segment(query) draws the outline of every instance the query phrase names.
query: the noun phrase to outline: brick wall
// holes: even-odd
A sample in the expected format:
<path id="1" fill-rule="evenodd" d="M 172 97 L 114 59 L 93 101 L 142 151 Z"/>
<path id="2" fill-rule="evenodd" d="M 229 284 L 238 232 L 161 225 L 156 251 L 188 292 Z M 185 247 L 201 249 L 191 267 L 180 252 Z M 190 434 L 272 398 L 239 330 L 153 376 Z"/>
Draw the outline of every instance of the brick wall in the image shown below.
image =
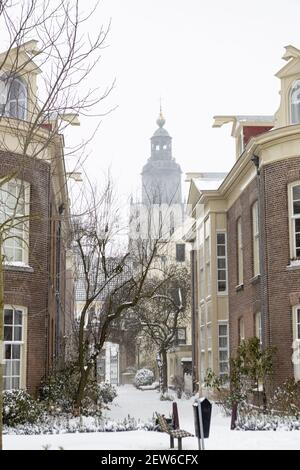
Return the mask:
<path id="1" fill-rule="evenodd" d="M 238 345 L 238 323 L 240 318 L 244 318 L 245 336 L 249 337 L 254 335 L 254 315 L 261 310 L 260 293 L 260 279 L 254 279 L 253 272 L 253 267 L 252 226 L 252 219 L 251 210 L 253 203 L 258 199 L 258 193 L 256 180 L 253 180 L 243 192 L 240 197 L 229 210 L 227 218 L 228 242 L 228 276 L 229 298 L 229 325 L 231 354 L 233 355 Z M 243 251 L 243 278 L 244 282 L 243 287 L 237 288 L 238 281 L 237 262 L 237 221 L 241 216 Z"/>
<path id="2" fill-rule="evenodd" d="M 51 283 L 49 275 L 51 262 L 51 254 L 55 253 L 55 240 L 51 240 L 50 225 L 50 207 L 53 202 L 51 195 L 51 177 L 49 164 L 41 160 L 0 152 L 0 177 L 18 171 L 16 177 L 30 183 L 30 212 L 31 216 L 29 224 L 29 263 L 30 269 L 10 267 L 5 270 L 4 281 L 4 303 L 27 307 L 28 311 L 27 334 L 27 375 L 26 384 L 29 391 L 35 394 L 41 379 L 53 364 L 53 355 L 48 354 L 50 350 L 54 350 L 53 337 L 50 326 L 53 318 L 53 328 L 55 328 L 55 292 L 51 287 Z"/>
<path id="3" fill-rule="evenodd" d="M 261 190 L 263 223 L 262 230 L 263 260 L 265 276 L 260 279 L 253 279 L 253 260 L 251 206 L 258 198 L 258 188 L 256 179 L 250 183 L 228 212 L 228 260 L 229 282 L 229 308 L 230 342 L 231 354 L 233 354 L 238 344 L 238 321 L 241 316 L 244 320 L 246 337 L 253 336 L 255 329 L 254 316 L 257 311 L 265 311 L 266 315 L 265 334 L 265 343 L 277 347 L 277 352 L 275 358 L 275 383 L 280 383 L 286 378 L 293 375 L 293 366 L 291 361 L 292 349 L 292 307 L 293 299 L 299 299 L 300 293 L 300 270 L 286 270 L 290 262 L 289 255 L 288 193 L 287 188 L 289 183 L 300 179 L 300 157 L 280 161 L 264 166 L 261 175 Z M 242 289 L 236 289 L 237 281 L 237 255 L 236 222 L 239 216 L 242 221 L 243 251 L 244 257 L 244 285 Z"/>

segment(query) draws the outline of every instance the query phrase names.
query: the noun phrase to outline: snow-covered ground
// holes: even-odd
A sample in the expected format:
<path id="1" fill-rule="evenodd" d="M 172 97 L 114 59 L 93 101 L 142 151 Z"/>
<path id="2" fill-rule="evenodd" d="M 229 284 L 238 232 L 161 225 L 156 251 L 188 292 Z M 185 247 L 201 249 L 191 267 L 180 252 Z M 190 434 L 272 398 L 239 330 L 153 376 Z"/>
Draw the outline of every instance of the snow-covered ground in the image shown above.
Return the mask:
<path id="1" fill-rule="evenodd" d="M 54 435 L 22 436 L 8 435 L 4 436 L 4 448 L 8 450 L 34 449 L 40 450 L 46 447 L 54 450 L 61 447 L 67 450 L 76 449 L 89 450 L 113 450 L 117 449 L 128 450 L 165 450 L 169 449 L 169 436 L 164 433 L 144 431 L 132 431 L 128 432 L 84 433 Z M 237 449 L 300 449 L 300 431 L 230 431 L 230 419 L 223 416 L 219 408 L 213 405 L 213 412 L 210 438 L 205 441 L 206 449 Z M 159 401 L 159 392 L 152 390 L 138 391 L 131 385 L 119 387 L 117 398 L 106 413 L 107 418 L 118 421 L 128 416 L 147 421 L 151 418 L 155 410 L 168 416 L 172 409 L 172 401 Z M 192 402 L 193 404 L 193 399 L 177 400 L 181 428 L 194 433 Z M 183 449 L 197 450 L 197 438 L 183 438 Z"/>

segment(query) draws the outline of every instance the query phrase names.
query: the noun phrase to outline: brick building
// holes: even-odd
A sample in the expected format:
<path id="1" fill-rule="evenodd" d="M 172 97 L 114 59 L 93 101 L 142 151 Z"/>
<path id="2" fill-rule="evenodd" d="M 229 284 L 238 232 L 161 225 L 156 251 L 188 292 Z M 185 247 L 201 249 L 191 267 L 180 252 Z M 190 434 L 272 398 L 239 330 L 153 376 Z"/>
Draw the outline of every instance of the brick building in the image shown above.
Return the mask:
<path id="1" fill-rule="evenodd" d="M 292 354 L 300 345 L 300 51 L 289 45 L 283 58 L 288 62 L 276 75 L 281 81 L 281 102 L 278 110 L 274 116 L 215 116 L 214 128 L 232 122 L 232 135 L 236 140 L 236 162 L 222 182 L 215 188 L 198 188 L 197 199 L 194 195 L 197 177 L 192 178 L 190 196 L 197 228 L 203 223 L 211 227 L 210 240 L 211 244 L 206 256 L 209 276 L 196 284 L 196 298 L 211 302 L 211 298 L 204 299 L 210 282 L 214 287 L 225 275 L 227 286 L 229 333 L 230 356 L 234 355 L 238 344 L 244 339 L 254 336 L 259 337 L 263 346 L 274 346 L 277 351 L 275 356 L 274 379 L 276 385 L 290 377 L 300 380 L 300 367 Z M 214 258 L 214 253 L 218 248 L 217 236 L 219 227 L 211 223 L 222 212 L 225 216 L 222 228 L 226 236 L 226 262 Z M 199 348 L 194 347 L 194 354 L 198 355 L 200 374 L 206 371 L 208 365 L 201 353 L 205 349 L 201 343 Z M 195 338 L 199 337 L 201 342 L 201 321 L 195 322 Z M 209 342 L 218 344 L 219 364 L 222 340 L 212 336 Z M 194 252 L 199 264 L 201 260 L 200 244 L 195 244 Z M 219 268 L 227 266 L 223 274 Z M 214 357 L 210 357 L 210 364 L 214 364 Z M 212 317 L 218 318 L 214 309 Z M 194 238 L 197 242 L 197 229 Z M 200 275 L 198 267 L 196 275 Z"/>
<path id="2" fill-rule="evenodd" d="M 31 393 L 36 393 L 42 377 L 54 367 L 58 366 L 64 359 L 66 328 L 70 323 L 70 317 L 72 309 L 72 275 L 67 265 L 69 230 L 69 203 L 66 180 L 66 173 L 63 152 L 63 137 L 55 130 L 55 121 L 39 125 L 34 124 L 37 112 L 36 103 L 36 78 L 40 71 L 32 60 L 32 54 L 36 46 L 36 41 L 31 41 L 15 49 L 12 49 L 1 70 L 0 137 L 0 221 L 6 225 L 1 227 L 2 264 L 4 287 L 4 389 L 26 388 Z M 10 64 L 14 64 L 13 78 L 10 78 Z"/>

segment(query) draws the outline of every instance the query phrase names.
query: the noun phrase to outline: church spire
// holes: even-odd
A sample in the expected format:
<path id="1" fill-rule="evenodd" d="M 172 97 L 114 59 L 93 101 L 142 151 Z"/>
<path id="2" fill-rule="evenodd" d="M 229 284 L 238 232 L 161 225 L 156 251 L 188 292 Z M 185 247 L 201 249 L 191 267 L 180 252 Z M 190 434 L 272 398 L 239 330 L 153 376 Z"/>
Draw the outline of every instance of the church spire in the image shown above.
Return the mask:
<path id="1" fill-rule="evenodd" d="M 160 111 L 159 116 L 156 122 L 159 127 L 162 128 L 164 125 L 166 121 L 163 115 L 162 110 L 161 99 L 160 102 Z"/>

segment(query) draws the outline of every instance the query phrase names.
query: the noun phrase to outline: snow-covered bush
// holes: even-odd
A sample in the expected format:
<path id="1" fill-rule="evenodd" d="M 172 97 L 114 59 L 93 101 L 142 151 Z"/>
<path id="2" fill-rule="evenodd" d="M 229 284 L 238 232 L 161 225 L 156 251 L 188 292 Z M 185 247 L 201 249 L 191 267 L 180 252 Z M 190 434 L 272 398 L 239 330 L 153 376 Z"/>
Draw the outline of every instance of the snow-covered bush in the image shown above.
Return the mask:
<path id="1" fill-rule="evenodd" d="M 44 404 L 48 411 L 54 414 L 62 412 L 68 413 L 72 411 L 74 399 L 74 393 L 76 389 L 75 377 L 76 376 L 72 368 L 69 367 L 61 371 L 57 371 L 50 374 L 41 382 L 39 393 L 41 402 Z"/>
<path id="2" fill-rule="evenodd" d="M 167 392 L 161 393 L 160 397 L 160 401 L 173 401 L 171 402 L 175 401 L 176 398 L 175 397 L 173 394 L 166 391 Z"/>
<path id="3" fill-rule="evenodd" d="M 99 393 L 103 403 L 107 404 L 113 401 L 117 396 L 117 392 L 116 388 L 112 385 L 108 383 L 101 383 L 99 386 Z"/>
<path id="4" fill-rule="evenodd" d="M 42 411 L 39 405 L 26 391 L 22 390 L 14 390 L 10 391 L 3 391 L 3 424 L 9 426 L 15 426 L 24 424 L 28 423 L 32 424 L 38 421 Z"/>
<path id="5" fill-rule="evenodd" d="M 66 413 L 73 414 L 75 400 L 79 382 L 79 375 L 76 368 L 69 367 L 49 375 L 42 383 L 40 389 L 40 400 L 45 406 L 48 412 L 53 414 Z M 116 397 L 116 390 L 110 384 L 103 384 L 99 385 L 96 381 L 91 379 L 86 386 L 82 403 L 81 413 L 85 416 L 101 416 L 103 408 Z"/>
<path id="6" fill-rule="evenodd" d="M 257 410 L 253 409 L 251 412 L 249 411 L 246 412 L 240 411 L 236 423 L 236 430 L 253 431 L 257 431 L 284 430 L 289 431 L 300 430 L 300 420 L 295 417 L 291 416 L 281 416 L 270 414 L 264 414 L 261 410 Z"/>
<path id="7" fill-rule="evenodd" d="M 278 414 L 300 418 L 300 382 L 296 383 L 294 379 L 289 379 L 276 389 L 274 393 L 269 402 L 269 408 L 271 412 L 275 412 Z"/>
<path id="8" fill-rule="evenodd" d="M 154 419 L 146 421 L 137 420 L 128 415 L 128 417 L 118 421 L 108 419 L 106 420 L 95 417 L 80 417 L 72 418 L 68 415 L 59 415 L 55 416 L 46 414 L 38 423 L 30 425 L 28 424 L 20 425 L 13 427 L 4 426 L 4 434 L 17 435 L 59 434 L 72 433 L 112 432 L 117 432 L 138 430 L 153 431 L 155 428 L 155 421 Z"/>
<path id="9" fill-rule="evenodd" d="M 141 386 L 152 385 L 152 384 L 154 381 L 154 376 L 153 372 L 149 369 L 144 368 L 139 370 L 138 370 L 134 378 L 134 385 L 138 388 Z"/>

